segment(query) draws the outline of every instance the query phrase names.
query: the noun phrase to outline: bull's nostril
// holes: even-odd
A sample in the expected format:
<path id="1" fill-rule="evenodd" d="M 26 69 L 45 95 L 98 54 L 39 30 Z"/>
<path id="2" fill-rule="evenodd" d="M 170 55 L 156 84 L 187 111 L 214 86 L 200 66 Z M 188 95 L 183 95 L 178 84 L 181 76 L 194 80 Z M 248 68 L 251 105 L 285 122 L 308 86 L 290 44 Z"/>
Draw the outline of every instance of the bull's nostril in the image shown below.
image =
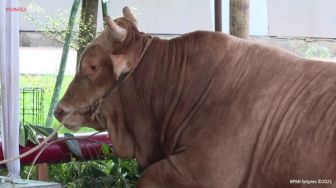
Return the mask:
<path id="1" fill-rule="evenodd" d="M 57 106 L 55 110 L 54 111 L 54 115 L 57 120 L 61 122 L 66 114 L 64 110 L 58 106 Z"/>

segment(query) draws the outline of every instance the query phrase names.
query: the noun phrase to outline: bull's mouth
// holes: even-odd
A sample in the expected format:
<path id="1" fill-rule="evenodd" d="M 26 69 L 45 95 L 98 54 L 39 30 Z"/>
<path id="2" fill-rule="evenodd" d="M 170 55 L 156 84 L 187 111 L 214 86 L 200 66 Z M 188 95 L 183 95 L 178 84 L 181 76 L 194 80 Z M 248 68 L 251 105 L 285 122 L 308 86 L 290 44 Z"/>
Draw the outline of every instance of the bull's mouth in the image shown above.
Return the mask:
<path id="1" fill-rule="evenodd" d="M 72 131 L 78 131 L 81 127 L 81 125 L 72 126 L 64 124 L 64 126 L 68 129 Z"/>
<path id="2" fill-rule="evenodd" d="M 65 127 L 71 130 L 78 130 L 81 126 L 81 125 L 89 123 L 96 123 L 95 118 L 99 114 L 100 108 L 103 102 L 107 97 L 108 94 L 112 92 L 110 88 L 109 92 L 96 100 L 92 100 L 89 105 L 74 108 L 73 106 L 68 106 L 63 104 L 62 99 L 59 103 L 54 111 L 54 115 L 56 119 L 60 122 L 65 125 Z M 99 126 L 103 126 L 99 130 L 106 130 L 105 126 L 101 125 Z M 98 122 L 99 125 L 102 122 Z"/>
<path id="3" fill-rule="evenodd" d="M 94 105 L 89 105 L 88 107 L 82 108 L 74 109 L 70 111 L 66 111 L 62 108 L 58 106 L 56 108 L 54 111 L 54 115 L 56 119 L 60 122 L 62 122 L 67 119 L 65 118 L 72 114 L 87 114 L 85 115 L 92 114 L 95 110 L 95 108 L 91 107 Z"/>
<path id="4" fill-rule="evenodd" d="M 75 109 L 70 110 L 72 111 L 66 111 L 59 105 L 58 105 L 55 110 L 54 113 L 55 118 L 60 122 L 67 128 L 71 130 L 76 131 L 80 129 L 82 124 L 86 123 L 84 121 L 84 120 L 91 117 L 94 112 L 96 108 L 92 107 L 95 105 L 91 105 L 87 107 L 83 108 Z"/>

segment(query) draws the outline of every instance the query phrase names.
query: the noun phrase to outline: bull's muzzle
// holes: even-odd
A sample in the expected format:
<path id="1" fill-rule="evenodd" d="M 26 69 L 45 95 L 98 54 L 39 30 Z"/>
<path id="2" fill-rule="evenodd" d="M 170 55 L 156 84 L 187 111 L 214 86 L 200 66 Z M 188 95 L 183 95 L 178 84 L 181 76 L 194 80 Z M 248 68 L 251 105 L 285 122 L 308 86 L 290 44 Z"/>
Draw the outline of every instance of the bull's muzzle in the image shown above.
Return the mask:
<path id="1" fill-rule="evenodd" d="M 68 114 L 62 107 L 62 106 L 58 104 L 55 109 L 54 111 L 54 115 L 56 119 L 60 122 L 62 122 L 67 114 Z"/>

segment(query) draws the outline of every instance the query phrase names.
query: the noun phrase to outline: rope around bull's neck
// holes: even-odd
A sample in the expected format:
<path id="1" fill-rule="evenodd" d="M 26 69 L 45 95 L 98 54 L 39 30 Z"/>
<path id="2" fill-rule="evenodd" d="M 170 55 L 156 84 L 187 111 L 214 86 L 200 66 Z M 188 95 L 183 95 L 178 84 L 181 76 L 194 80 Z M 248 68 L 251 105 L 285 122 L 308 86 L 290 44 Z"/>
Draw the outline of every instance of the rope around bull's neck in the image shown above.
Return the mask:
<path id="1" fill-rule="evenodd" d="M 110 97 L 108 96 L 111 96 L 113 92 L 115 92 L 118 87 L 124 82 L 125 82 L 138 66 L 140 63 L 144 55 L 153 41 L 153 37 L 149 36 L 149 38 L 147 41 L 145 46 L 136 62 L 135 66 L 127 73 L 127 75 L 122 78 L 117 80 L 117 85 L 112 88 L 107 94 L 106 96 L 102 97 L 98 100 L 98 103 L 95 103 L 96 108 L 92 115 L 91 116 L 91 120 L 97 120 L 98 124 L 103 128 L 106 129 L 107 127 L 106 123 L 101 113 L 101 107 L 104 101 Z"/>

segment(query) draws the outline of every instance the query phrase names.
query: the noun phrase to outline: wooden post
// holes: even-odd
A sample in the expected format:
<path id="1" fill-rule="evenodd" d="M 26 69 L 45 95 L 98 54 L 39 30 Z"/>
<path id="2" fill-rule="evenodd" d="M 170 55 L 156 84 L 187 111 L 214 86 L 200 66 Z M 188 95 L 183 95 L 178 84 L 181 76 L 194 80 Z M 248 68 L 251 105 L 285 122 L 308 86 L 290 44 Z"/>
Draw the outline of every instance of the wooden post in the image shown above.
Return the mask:
<path id="1" fill-rule="evenodd" d="M 249 34 L 249 0 L 230 0 L 230 34 L 241 38 L 248 38 Z"/>
<path id="2" fill-rule="evenodd" d="M 37 164 L 36 167 L 36 174 L 37 180 L 42 181 L 48 181 L 48 165 L 47 163 L 43 163 L 41 164 Z"/>
<path id="3" fill-rule="evenodd" d="M 217 31 L 221 32 L 222 30 L 222 0 L 215 0 L 214 4 L 215 16 L 215 31 Z"/>

